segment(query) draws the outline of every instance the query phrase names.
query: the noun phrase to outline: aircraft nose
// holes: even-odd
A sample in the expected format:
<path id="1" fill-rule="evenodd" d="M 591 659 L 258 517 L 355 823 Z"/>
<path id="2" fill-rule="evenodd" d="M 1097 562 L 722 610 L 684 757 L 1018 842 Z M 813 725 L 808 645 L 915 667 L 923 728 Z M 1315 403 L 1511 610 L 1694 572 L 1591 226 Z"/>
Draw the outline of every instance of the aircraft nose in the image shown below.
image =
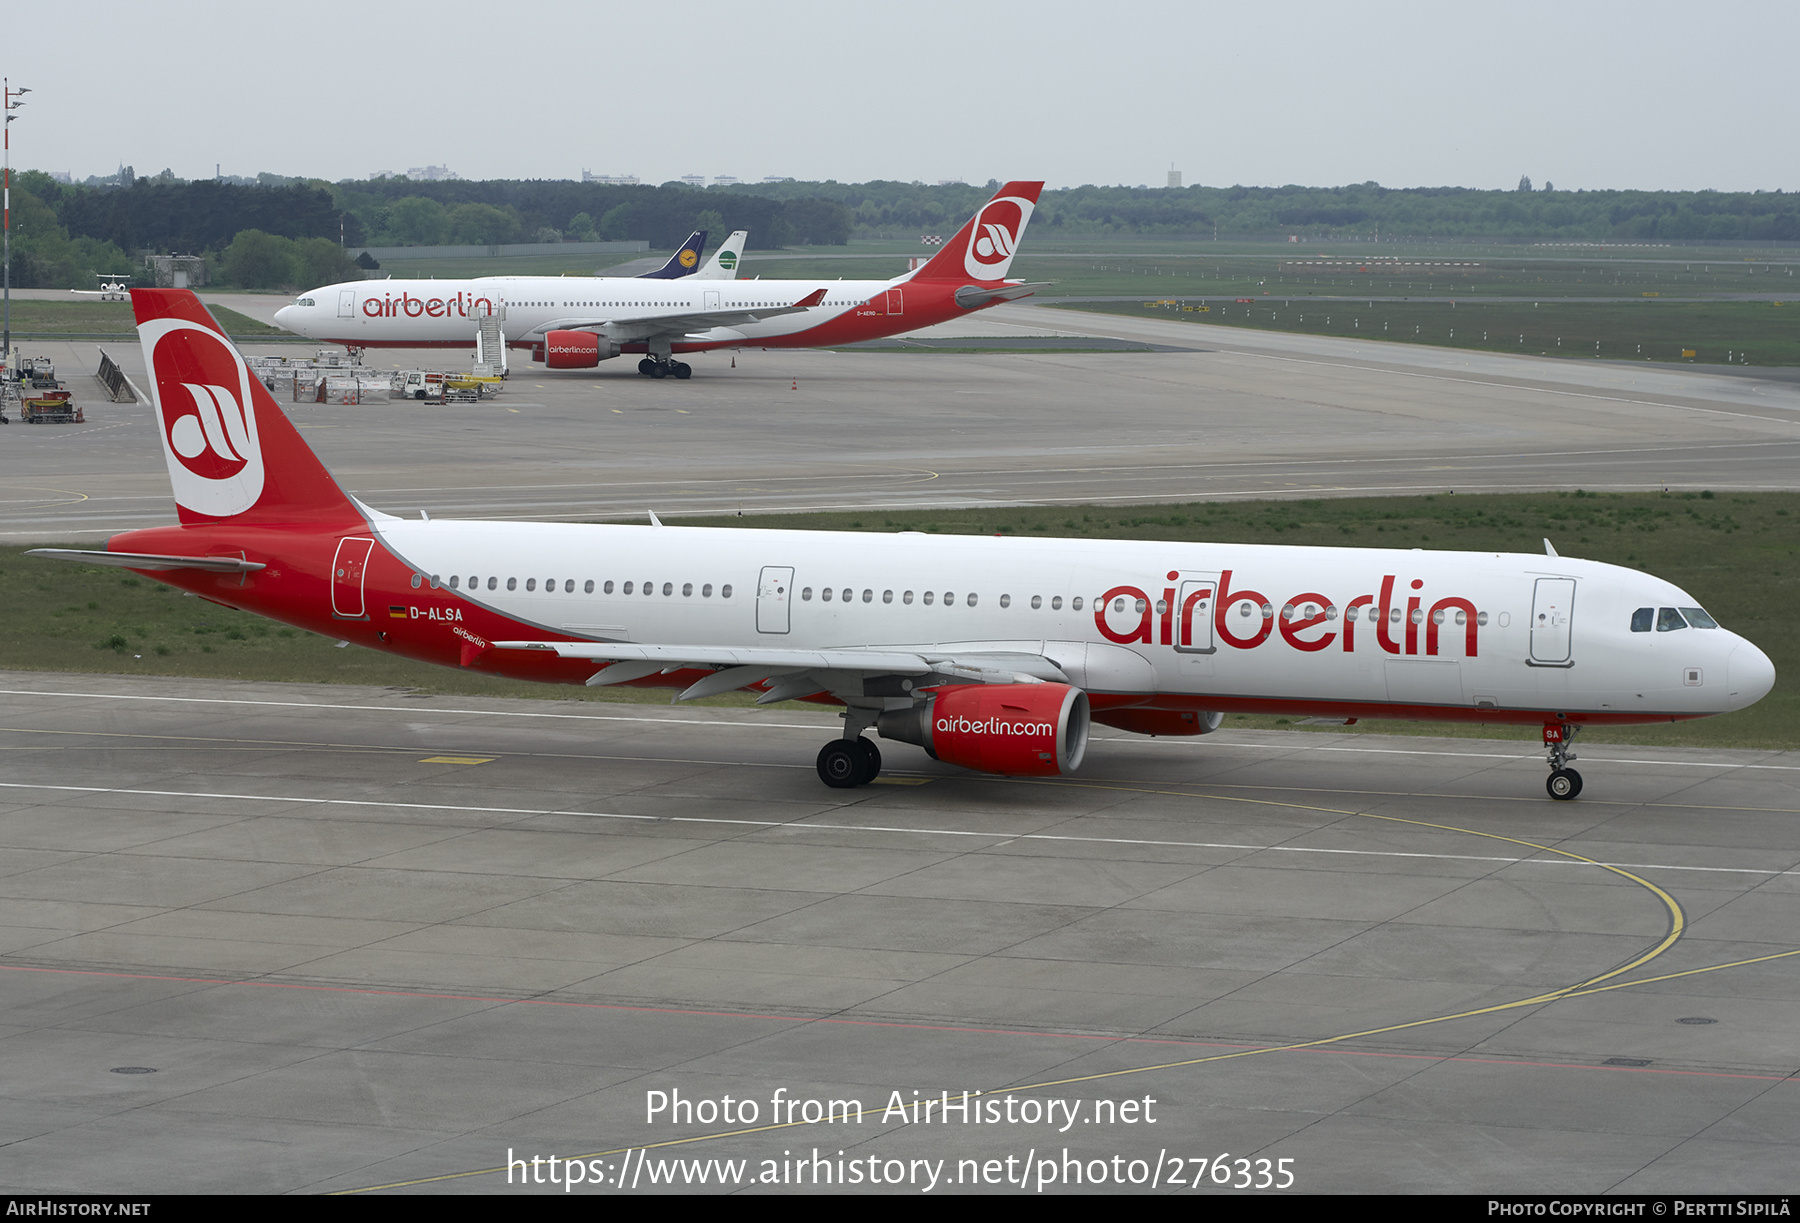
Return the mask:
<path id="1" fill-rule="evenodd" d="M 1743 641 L 1733 649 L 1727 660 L 1728 700 L 1731 709 L 1746 708 L 1760 700 L 1772 690 L 1776 676 L 1774 665 L 1763 651 L 1747 641 Z"/>
<path id="2" fill-rule="evenodd" d="M 274 321 L 280 326 L 291 331 L 298 331 L 297 326 L 299 311 L 296 306 L 290 305 L 277 310 L 274 315 Z"/>

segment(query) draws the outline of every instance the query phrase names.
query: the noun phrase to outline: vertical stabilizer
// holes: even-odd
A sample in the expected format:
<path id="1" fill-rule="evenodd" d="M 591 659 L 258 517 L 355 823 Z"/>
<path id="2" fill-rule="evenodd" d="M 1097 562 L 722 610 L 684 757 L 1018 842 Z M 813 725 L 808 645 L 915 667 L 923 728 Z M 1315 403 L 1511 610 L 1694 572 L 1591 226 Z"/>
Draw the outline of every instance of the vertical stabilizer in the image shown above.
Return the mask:
<path id="1" fill-rule="evenodd" d="M 912 279 L 924 281 L 945 280 L 990 282 L 1004 281 L 1044 183 L 1015 181 L 1005 184 L 978 212 Z"/>
<path id="2" fill-rule="evenodd" d="M 747 238 L 747 231 L 737 230 L 732 233 L 695 275 L 696 280 L 735 280 Z"/>
<path id="3" fill-rule="evenodd" d="M 660 269 L 642 274 L 639 278 L 676 279 L 692 275 L 699 266 L 701 252 L 704 248 L 707 231 L 695 231 Z"/>
<path id="4" fill-rule="evenodd" d="M 186 525 L 232 521 L 264 524 L 337 520 L 361 522 L 362 516 L 319 461 L 195 295 L 189 290 L 133 289 L 132 300 L 165 455 L 181 522 Z"/>

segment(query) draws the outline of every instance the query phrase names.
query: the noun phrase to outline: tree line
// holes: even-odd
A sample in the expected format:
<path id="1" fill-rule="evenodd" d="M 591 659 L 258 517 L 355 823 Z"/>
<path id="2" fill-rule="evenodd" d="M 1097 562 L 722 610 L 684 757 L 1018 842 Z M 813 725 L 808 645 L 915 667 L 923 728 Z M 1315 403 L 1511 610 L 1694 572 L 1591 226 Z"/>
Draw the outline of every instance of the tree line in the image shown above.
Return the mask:
<path id="1" fill-rule="evenodd" d="M 1042 192 L 1033 223 L 1064 232 L 1262 238 L 1296 233 L 1311 237 L 1392 235 L 1397 237 L 1559 241 L 1714 241 L 1747 242 L 1800 240 L 1800 194 L 1782 192 L 1628 191 L 1487 190 L 1453 187 L 1392 189 L 1368 182 L 1338 187 L 1167 187 L 1083 186 Z M 857 237 L 934 232 L 959 226 L 1001 184 L 991 180 L 985 185 L 877 181 L 859 184 L 796 182 L 712 188 L 712 192 L 756 191 L 778 199 L 806 196 L 835 202 L 853 211 Z"/>
<path id="2" fill-rule="evenodd" d="M 775 249 L 792 244 L 843 245 L 854 229 L 851 211 L 829 200 L 711 194 L 678 183 L 649 188 L 549 181 L 411 182 L 403 178 L 334 184 L 274 179 L 268 184 L 178 180 L 168 173 L 138 179 L 126 167 L 111 185 L 64 184 L 37 170 L 17 174 L 13 190 L 14 284 L 21 287 L 91 287 L 94 274 L 142 274 L 141 253 L 206 255 L 212 274 L 239 288 L 328 283 L 356 275 L 345 252 L 367 245 L 499 244 L 549 241 L 642 240 L 659 249 L 675 247 L 695 229 L 708 229 L 717 240 L 733 229 L 748 229 L 752 248 Z"/>
<path id="3" fill-rule="evenodd" d="M 749 230 L 751 249 L 843 244 L 853 236 L 894 238 L 955 231 L 1000 184 L 771 182 L 697 188 L 678 183 L 638 187 L 556 180 L 412 181 L 402 177 L 332 183 L 264 175 L 259 182 L 182 181 L 168 172 L 140 180 L 126 167 L 111 180 L 72 185 L 31 170 L 16 176 L 13 190 L 14 284 L 23 287 L 88 287 L 94 273 L 125 274 L 140 268 L 142 252 L 206 254 L 226 281 L 245 287 L 327 283 L 351 275 L 344 252 L 365 245 L 481 244 L 636 239 L 667 250 L 698 228 L 720 237 L 734 229 Z M 1782 192 L 1532 191 L 1526 178 L 1517 191 L 1383 187 L 1373 182 L 1337 187 L 1077 187 L 1043 192 L 1034 224 L 1059 233 L 1259 237 L 1296 234 L 1312 239 L 1359 237 L 1541 241 L 1800 241 L 1800 195 Z"/>

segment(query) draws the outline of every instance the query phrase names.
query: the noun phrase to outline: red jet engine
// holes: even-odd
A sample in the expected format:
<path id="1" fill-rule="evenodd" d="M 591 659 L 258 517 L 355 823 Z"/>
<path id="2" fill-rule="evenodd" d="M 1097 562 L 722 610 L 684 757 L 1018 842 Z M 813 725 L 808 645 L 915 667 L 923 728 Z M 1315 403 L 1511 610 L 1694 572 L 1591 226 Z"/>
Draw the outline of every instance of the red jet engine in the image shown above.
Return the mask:
<path id="1" fill-rule="evenodd" d="M 912 709 L 883 712 L 876 725 L 881 736 L 920 745 L 934 758 L 972 770 L 1009 776 L 1067 775 L 1079 768 L 1087 743 L 1089 724 L 1088 700 L 1085 693 L 1066 684 L 955 685 L 943 687 Z"/>
<path id="2" fill-rule="evenodd" d="M 543 344 L 534 346 L 534 358 L 543 361 L 548 369 L 582 369 L 595 367 L 600 361 L 617 357 L 621 351 L 617 344 L 592 332 L 572 331 L 552 331 L 546 334 Z"/>

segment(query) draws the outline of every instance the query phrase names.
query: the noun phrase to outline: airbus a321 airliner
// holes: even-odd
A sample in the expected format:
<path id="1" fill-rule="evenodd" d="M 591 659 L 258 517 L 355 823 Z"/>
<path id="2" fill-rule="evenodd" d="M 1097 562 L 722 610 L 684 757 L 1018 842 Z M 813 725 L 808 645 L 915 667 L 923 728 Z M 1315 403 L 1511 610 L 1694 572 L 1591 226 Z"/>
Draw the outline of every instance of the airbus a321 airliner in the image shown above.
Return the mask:
<path id="1" fill-rule="evenodd" d="M 832 346 L 877 338 L 942 322 L 991 305 L 1029 295 L 1044 286 L 1005 279 L 1043 183 L 1010 181 L 925 265 L 889 281 L 745 280 L 566 278 L 362 281 L 316 288 L 275 313 L 278 324 L 308 338 L 349 347 L 471 348 L 478 318 L 503 311 L 507 345 L 527 349 L 550 369 L 584 369 L 625 353 L 643 353 L 638 372 L 649 376 L 688 378 L 692 368 L 673 354 L 746 347 L 782 348 Z"/>
<path id="2" fill-rule="evenodd" d="M 674 687 L 680 700 L 747 688 L 763 703 L 799 698 L 844 706 L 844 732 L 818 752 L 817 773 L 831 787 L 857 786 L 876 777 L 882 757 L 865 732 L 917 745 L 943 762 L 1002 775 L 1069 775 L 1083 762 L 1090 721 L 1145 735 L 1205 735 L 1231 710 L 1542 725 L 1554 799 L 1573 799 L 1582 787 L 1567 744 L 1581 726 L 1683 720 L 1747 707 L 1772 689 L 1775 669 L 1758 647 L 1715 624 L 1692 596 L 1662 580 L 1612 565 L 1545 555 L 720 529 L 399 519 L 358 503 L 339 488 L 191 291 L 133 289 L 132 297 L 181 525 L 115 535 L 104 552 L 43 550 L 36 554 L 128 568 L 215 601 L 376 649 L 474 671 L 556 683 Z"/>

